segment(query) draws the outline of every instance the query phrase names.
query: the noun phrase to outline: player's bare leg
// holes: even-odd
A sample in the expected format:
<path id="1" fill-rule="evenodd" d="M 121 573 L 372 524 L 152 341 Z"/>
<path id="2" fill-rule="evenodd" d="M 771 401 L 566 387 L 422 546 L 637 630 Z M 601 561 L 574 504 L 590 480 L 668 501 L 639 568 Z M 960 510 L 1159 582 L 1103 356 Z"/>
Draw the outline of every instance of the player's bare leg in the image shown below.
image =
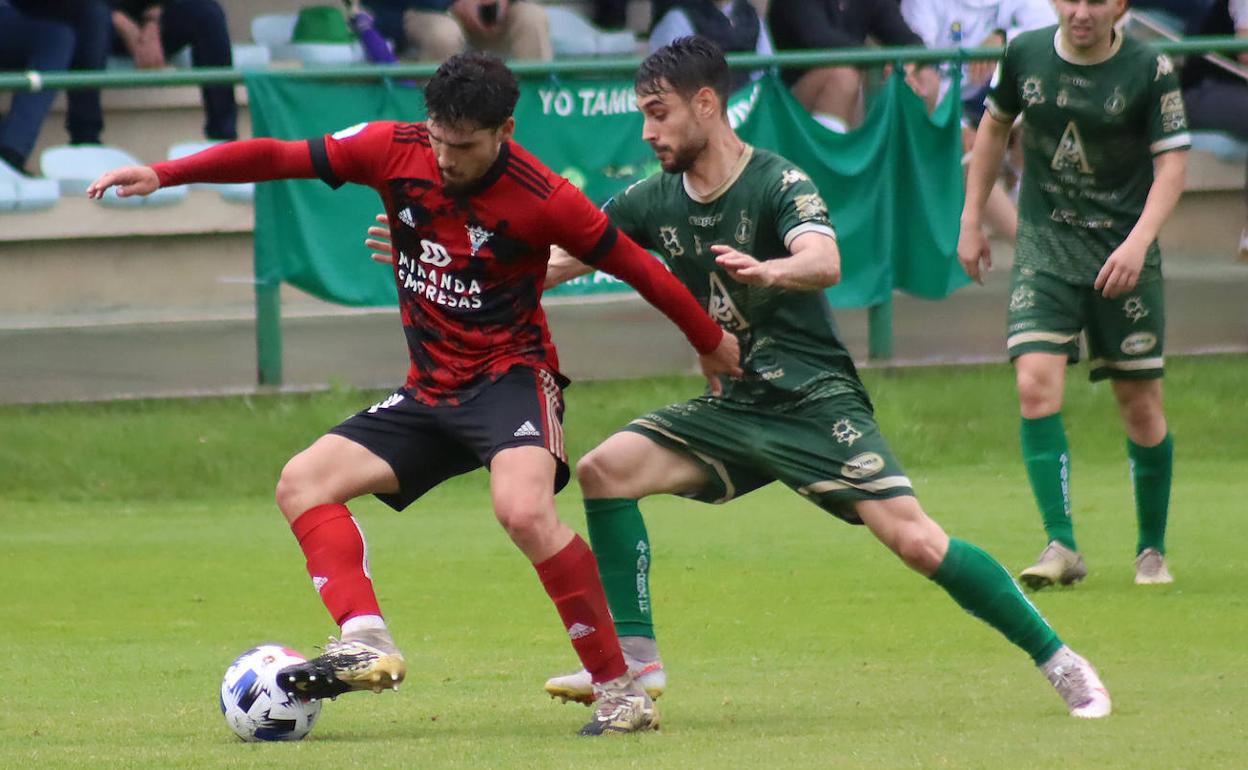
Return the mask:
<path id="1" fill-rule="evenodd" d="M 701 488 L 708 482 L 704 468 L 681 452 L 672 451 L 639 434 L 622 431 L 611 436 L 579 461 L 576 470 L 585 500 L 590 535 L 630 674 L 653 699 L 663 694 L 667 680 L 653 631 L 648 575 L 651 555 L 649 539 L 636 501 L 654 494 L 684 494 Z M 589 704 L 597 697 L 588 672 L 584 669 L 548 679 L 543 689 L 553 698 Z"/>
<path id="2" fill-rule="evenodd" d="M 310 577 L 341 630 L 341 638 L 331 638 L 322 655 L 282 670 L 277 677 L 280 687 L 304 697 L 325 698 L 356 690 L 396 689 L 406 676 L 406 664 L 385 625 L 373 591 L 363 532 L 344 503 L 365 494 L 396 492 L 400 486 L 390 466 L 363 446 L 340 436 L 328 434 L 288 462 L 277 484 L 276 500 L 304 550 Z"/>
<path id="3" fill-rule="evenodd" d="M 1173 583 L 1165 559 L 1165 535 L 1168 516 L 1173 460 L 1173 440 L 1169 433 L 1163 409 L 1162 379 L 1134 380 L 1113 380 L 1113 388 L 1127 435 L 1127 448 L 1134 490 L 1139 535 L 1136 548 L 1135 583 L 1144 585 Z"/>
<path id="4" fill-rule="evenodd" d="M 1067 357 L 1064 353 L 1030 352 L 1021 355 L 1014 361 L 1021 416 L 1020 436 L 1023 458 L 1035 499 L 1042 515 L 1048 542 L 1035 563 L 1022 571 L 1018 578 L 1034 591 L 1055 584 L 1070 585 L 1086 577 L 1087 571 L 1075 541 L 1070 503 L 1070 455 L 1061 415 Z"/>
<path id="5" fill-rule="evenodd" d="M 1092 666 L 1062 643 L 1056 633 L 1027 599 L 1005 569 L 991 556 L 969 543 L 949 537 L 937 523 L 925 514 L 913 496 L 903 496 L 886 499 L 859 501 L 854 510 L 876 537 L 913 569 L 935 581 L 966 611 L 986 622 L 1029 655 L 1059 693 L 1073 717 L 1092 718 L 1109 715 L 1110 698 Z"/>
<path id="6" fill-rule="evenodd" d="M 634 680 L 625 662 L 608 607 L 595 559 L 587 544 L 557 518 L 554 502 L 555 458 L 543 447 L 525 446 L 502 450 L 490 461 L 491 490 L 496 516 L 514 542 L 533 563 L 564 624 L 572 644 L 589 676 L 598 704 L 590 721 L 581 731 L 582 735 L 618 734 L 658 728 L 658 715 L 652 699 Z"/>

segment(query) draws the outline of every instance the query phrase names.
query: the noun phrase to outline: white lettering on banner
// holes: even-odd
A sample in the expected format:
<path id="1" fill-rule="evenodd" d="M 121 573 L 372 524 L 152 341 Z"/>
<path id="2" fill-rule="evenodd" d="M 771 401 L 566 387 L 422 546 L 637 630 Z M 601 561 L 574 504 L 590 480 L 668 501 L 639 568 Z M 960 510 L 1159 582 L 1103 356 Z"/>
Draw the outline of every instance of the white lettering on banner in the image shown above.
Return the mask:
<path id="1" fill-rule="evenodd" d="M 568 117 L 574 112 L 579 100 L 579 114 L 586 117 L 624 114 L 639 111 L 636 105 L 634 90 L 630 87 L 618 87 L 616 88 L 584 88 L 573 92 L 567 89 L 539 89 L 538 93 L 544 115 L 556 115 L 560 117 Z"/>

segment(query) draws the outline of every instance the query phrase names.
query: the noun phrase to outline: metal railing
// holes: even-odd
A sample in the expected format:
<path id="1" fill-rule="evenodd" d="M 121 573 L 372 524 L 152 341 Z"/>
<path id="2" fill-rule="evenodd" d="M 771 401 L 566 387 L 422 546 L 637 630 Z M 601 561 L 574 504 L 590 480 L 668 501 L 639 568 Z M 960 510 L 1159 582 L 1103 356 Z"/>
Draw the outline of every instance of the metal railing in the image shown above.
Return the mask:
<path id="1" fill-rule="evenodd" d="M 211 67 L 190 69 L 116 72 L 102 71 L 14 72 L 0 73 L 0 91 L 26 91 L 50 89 L 119 88 L 136 88 L 243 83 L 246 71 L 234 68 Z M 807 51 L 786 51 L 767 56 L 752 54 L 735 54 L 728 56 L 729 65 L 735 69 L 781 68 L 841 65 L 872 65 L 899 62 L 967 61 L 1000 58 L 1002 47 L 929 48 L 905 46 Z M 428 78 L 437 70 L 437 63 L 401 64 L 392 65 L 311 66 L 299 68 L 272 67 L 258 71 L 284 78 L 318 80 L 374 80 L 392 78 Z M 571 59 L 546 62 L 523 61 L 510 63 L 510 68 L 520 77 L 621 74 L 634 71 L 640 62 L 635 56 L 590 59 Z M 1163 52 L 1180 55 L 1212 52 L 1235 53 L 1248 51 L 1248 37 L 1187 37 L 1177 41 L 1158 41 L 1151 44 Z"/>
<path id="2" fill-rule="evenodd" d="M 143 88 L 243 83 L 247 70 L 217 67 L 171 70 L 110 72 L 0 72 L 0 91 L 72 90 L 90 88 Z M 727 56 L 730 68 L 741 69 L 804 67 L 840 65 L 875 65 L 905 62 L 965 61 L 995 59 L 1003 54 L 1003 47 L 962 47 L 934 48 L 904 46 L 811 51 L 787 51 L 768 56 L 737 54 Z M 414 79 L 430 78 L 438 68 L 436 63 L 402 64 L 389 65 L 311 66 L 299 68 L 272 67 L 256 71 L 279 77 L 300 80 L 347 80 L 371 81 L 395 78 Z M 257 323 L 259 378 L 261 384 L 281 384 L 280 308 L 276 305 L 276 287 L 257 286 Z M 519 77 L 528 78 L 568 75 L 615 75 L 634 72 L 641 61 L 637 56 L 587 59 L 571 59 L 546 62 L 513 62 L 508 65 Z M 1159 51 L 1177 55 L 1248 52 L 1248 39 L 1229 36 L 1208 36 L 1151 42 Z M 886 360 L 892 356 L 892 309 L 891 300 L 868 308 L 869 358 Z M 1223 60 L 1223 68 L 1248 77 L 1248 70 L 1233 61 Z"/>

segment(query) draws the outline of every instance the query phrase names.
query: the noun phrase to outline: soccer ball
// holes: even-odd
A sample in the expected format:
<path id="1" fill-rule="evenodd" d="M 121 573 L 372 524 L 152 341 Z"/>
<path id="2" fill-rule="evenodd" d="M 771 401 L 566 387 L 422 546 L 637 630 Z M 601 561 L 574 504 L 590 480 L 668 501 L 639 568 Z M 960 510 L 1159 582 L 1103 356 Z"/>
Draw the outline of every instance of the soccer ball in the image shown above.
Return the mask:
<path id="1" fill-rule="evenodd" d="M 310 732 L 321 710 L 321 702 L 304 700 L 287 694 L 276 684 L 276 674 L 284 667 L 305 661 L 305 657 L 293 650 L 277 644 L 264 644 L 244 652 L 228 667 L 221 685 L 220 706 L 228 726 L 244 741 L 298 741 Z"/>

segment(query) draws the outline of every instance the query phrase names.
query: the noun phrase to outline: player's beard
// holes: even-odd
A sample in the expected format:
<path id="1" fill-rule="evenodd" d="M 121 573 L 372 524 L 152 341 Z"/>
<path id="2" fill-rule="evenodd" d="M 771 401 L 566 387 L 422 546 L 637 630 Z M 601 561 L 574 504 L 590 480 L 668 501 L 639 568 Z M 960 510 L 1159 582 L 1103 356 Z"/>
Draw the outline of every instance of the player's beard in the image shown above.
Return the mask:
<path id="1" fill-rule="evenodd" d="M 658 145 L 652 146 L 656 153 L 660 151 L 666 151 L 670 153 L 670 157 L 665 160 L 660 158 L 660 164 L 665 173 L 684 173 L 690 169 L 707 146 L 709 141 L 705 138 L 691 140 L 685 145 L 679 149 L 675 149 L 668 145 Z"/>

